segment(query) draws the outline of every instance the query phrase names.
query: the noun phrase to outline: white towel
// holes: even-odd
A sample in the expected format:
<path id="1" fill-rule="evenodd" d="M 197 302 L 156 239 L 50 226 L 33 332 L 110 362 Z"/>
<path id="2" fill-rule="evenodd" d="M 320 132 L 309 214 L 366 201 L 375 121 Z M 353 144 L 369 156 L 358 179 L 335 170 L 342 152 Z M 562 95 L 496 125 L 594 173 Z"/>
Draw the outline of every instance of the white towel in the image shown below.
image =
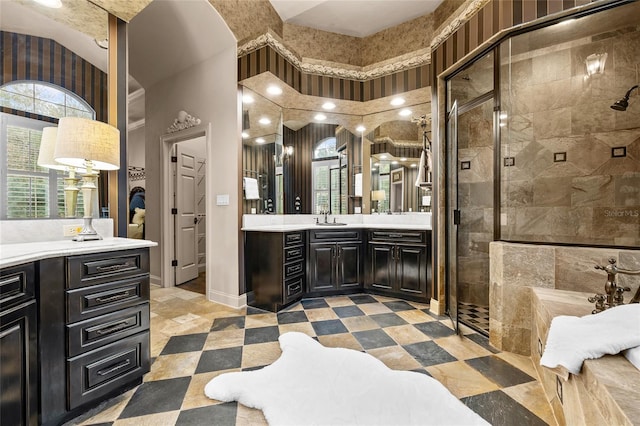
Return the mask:
<path id="1" fill-rule="evenodd" d="M 599 313 L 581 317 L 569 316 L 557 316 L 552 320 L 544 352 L 540 361 L 541 365 L 549 368 L 564 367 L 571 373 L 578 374 L 584 360 L 599 358 L 606 354 L 617 354 L 623 350 L 640 346 L 640 304 L 627 304 L 608 309 Z"/>
<path id="2" fill-rule="evenodd" d="M 251 200 L 260 199 L 259 195 L 258 182 L 256 178 L 243 177 L 243 183 L 245 194 L 245 199 Z"/>
<path id="3" fill-rule="evenodd" d="M 640 370 L 640 346 L 636 346 L 638 347 L 631 348 L 624 351 L 623 350 L 623 354 L 631 363 L 633 365 L 638 369 Z"/>
<path id="4" fill-rule="evenodd" d="M 432 169 L 432 163 L 431 154 L 429 150 L 423 149 L 422 151 L 418 168 L 418 175 L 414 186 L 420 187 L 424 183 L 428 182 L 429 174 Z"/>
<path id="5" fill-rule="evenodd" d="M 354 176 L 354 195 L 357 196 L 362 196 L 363 193 L 362 188 L 362 173 L 356 173 Z"/>

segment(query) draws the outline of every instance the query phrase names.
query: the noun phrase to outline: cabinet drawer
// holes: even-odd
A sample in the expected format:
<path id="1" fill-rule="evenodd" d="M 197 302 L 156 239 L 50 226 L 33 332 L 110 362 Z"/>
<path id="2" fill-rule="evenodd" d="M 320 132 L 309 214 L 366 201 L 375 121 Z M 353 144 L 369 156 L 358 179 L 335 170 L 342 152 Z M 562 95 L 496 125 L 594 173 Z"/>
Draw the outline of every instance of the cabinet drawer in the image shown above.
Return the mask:
<path id="1" fill-rule="evenodd" d="M 372 241 L 395 242 L 412 243 L 419 243 L 421 244 L 426 242 L 425 231 L 418 231 L 404 230 L 400 231 L 394 230 L 373 230 L 369 232 L 369 240 Z"/>
<path id="2" fill-rule="evenodd" d="M 0 309 L 4 309 L 9 307 L 16 306 L 35 297 L 34 285 L 35 279 L 35 268 L 33 262 L 15 267 L 5 269 L 0 272 Z"/>
<path id="3" fill-rule="evenodd" d="M 149 303 L 136 306 L 80 322 L 75 323 L 67 326 L 68 342 L 67 355 L 72 357 L 123 338 L 149 329 Z"/>
<path id="4" fill-rule="evenodd" d="M 284 243 L 285 247 L 304 243 L 305 239 L 305 231 L 296 231 L 298 232 L 293 232 L 285 233 L 284 236 Z"/>
<path id="5" fill-rule="evenodd" d="M 301 260 L 284 265 L 284 280 L 288 279 L 303 273 L 305 269 L 304 260 Z"/>
<path id="6" fill-rule="evenodd" d="M 310 242 L 319 242 L 352 241 L 357 241 L 361 240 L 361 230 L 342 231 L 320 230 L 311 230 L 310 233 Z"/>
<path id="7" fill-rule="evenodd" d="M 303 276 L 289 280 L 284 283 L 284 295 L 285 303 L 287 303 L 298 296 L 302 295 L 304 291 L 304 276 Z"/>
<path id="8" fill-rule="evenodd" d="M 83 404 L 99 398 L 120 387 L 141 377 L 150 369 L 149 331 L 145 331 L 136 335 L 126 338 L 79 356 L 67 360 L 68 400 L 68 409 L 71 410 Z"/>
<path id="9" fill-rule="evenodd" d="M 301 259 L 303 258 L 305 253 L 305 249 L 304 246 L 300 245 L 301 246 L 297 246 L 284 249 L 284 259 L 285 263 L 295 260 Z"/>
<path id="10" fill-rule="evenodd" d="M 71 290 L 67 290 L 67 322 L 70 323 L 87 319 L 145 302 L 149 300 L 149 280 L 148 276 L 141 276 L 128 279 Z"/>
<path id="11" fill-rule="evenodd" d="M 90 255 L 74 256 L 68 258 L 67 269 L 68 276 L 67 285 L 68 288 L 76 288 L 95 284 L 101 282 L 110 281 L 136 275 L 146 274 L 149 269 L 149 260 L 148 249 L 142 250 L 131 250 Z"/>

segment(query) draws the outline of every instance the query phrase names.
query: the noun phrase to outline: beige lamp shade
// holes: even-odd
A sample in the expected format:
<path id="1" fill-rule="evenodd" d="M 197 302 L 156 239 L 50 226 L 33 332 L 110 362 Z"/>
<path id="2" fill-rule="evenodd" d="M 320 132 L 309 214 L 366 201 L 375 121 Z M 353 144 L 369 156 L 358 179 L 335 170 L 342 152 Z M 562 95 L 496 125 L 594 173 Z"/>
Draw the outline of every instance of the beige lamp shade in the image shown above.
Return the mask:
<path id="1" fill-rule="evenodd" d="M 54 160 L 54 153 L 57 135 L 57 127 L 45 127 L 43 130 L 37 164 L 42 167 L 59 170 L 66 170 L 68 167 Z"/>
<path id="2" fill-rule="evenodd" d="M 384 190 L 375 190 L 371 192 L 371 197 L 372 201 L 382 201 L 386 199 L 386 194 Z"/>
<path id="3" fill-rule="evenodd" d="M 118 129 L 108 124 L 98 121 L 75 117 L 64 117 L 59 120 L 57 131 L 57 142 L 55 146 L 54 157 L 55 161 L 72 167 L 85 167 L 85 161 L 91 161 L 94 169 L 101 170 L 118 170 L 120 165 L 120 133 Z"/>

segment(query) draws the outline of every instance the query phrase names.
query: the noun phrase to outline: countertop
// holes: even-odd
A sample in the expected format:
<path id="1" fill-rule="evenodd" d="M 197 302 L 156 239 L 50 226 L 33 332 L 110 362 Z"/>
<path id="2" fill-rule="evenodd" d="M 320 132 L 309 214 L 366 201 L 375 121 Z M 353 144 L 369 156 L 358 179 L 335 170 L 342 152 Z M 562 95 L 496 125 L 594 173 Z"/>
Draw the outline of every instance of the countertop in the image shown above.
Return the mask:
<path id="1" fill-rule="evenodd" d="M 285 232 L 303 230 L 315 230 L 330 229 L 334 230 L 345 229 L 387 229 L 410 230 L 431 230 L 431 226 L 419 224 L 370 224 L 358 223 L 342 225 L 319 225 L 312 223 L 307 224 L 265 225 L 259 225 L 243 227 L 241 231 L 264 232 Z"/>
<path id="2" fill-rule="evenodd" d="M 0 268 L 4 268 L 30 262 L 48 258 L 81 254 L 87 254 L 148 247 L 156 246 L 157 243 L 147 240 L 120 238 L 105 238 L 101 240 L 78 242 L 70 240 L 62 240 L 38 242 L 17 243 L 9 244 L 0 244 Z"/>

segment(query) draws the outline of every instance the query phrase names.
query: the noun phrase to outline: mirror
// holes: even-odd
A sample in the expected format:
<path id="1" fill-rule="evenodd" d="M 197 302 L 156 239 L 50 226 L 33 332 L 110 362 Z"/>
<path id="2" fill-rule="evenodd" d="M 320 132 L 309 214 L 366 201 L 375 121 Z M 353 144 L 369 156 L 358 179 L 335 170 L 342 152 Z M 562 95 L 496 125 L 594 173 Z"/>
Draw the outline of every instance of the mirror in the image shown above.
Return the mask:
<path id="1" fill-rule="evenodd" d="M 17 135 L 25 130 L 39 143 L 33 145 L 27 157 L 17 159 L 35 174 L 28 176 L 36 182 L 37 190 L 49 194 L 44 201 L 39 199 L 36 207 L 29 209 L 16 208 L 3 213 L 3 218 L 36 218 L 40 219 L 64 217 L 63 173 L 37 167 L 33 163 L 38 155 L 39 144 L 43 128 L 55 125 L 56 119 L 65 116 L 78 116 L 106 122 L 108 114 L 107 107 L 107 67 L 108 57 L 106 45 L 101 46 L 97 43 L 106 41 L 108 32 L 108 12 L 89 2 L 72 2 L 58 9 L 47 8 L 32 1 L 18 0 L 6 0 L 1 3 L 0 25 L 10 46 L 3 52 L 7 63 L 14 63 L 2 81 L 4 90 L 0 90 L 0 97 L 4 105 L 15 105 L 8 108 L 27 112 L 24 118 L 14 114 L 5 114 L 6 122 L 11 121 L 12 131 L 3 142 L 10 146 L 22 146 Z M 9 185 L 5 194 L 16 199 L 31 201 L 33 196 L 20 193 L 17 185 Z M 102 173 L 101 177 L 100 206 L 107 206 L 106 184 L 107 174 Z M 100 211 L 97 196 L 93 205 L 94 217 L 98 217 Z M 6 156 L 10 150 L 13 157 L 19 157 L 18 151 L 7 148 Z M 46 191 L 50 185 L 55 185 L 57 191 Z M 13 172 L 10 164 L 7 171 Z"/>
<path id="2" fill-rule="evenodd" d="M 388 98 L 368 102 L 334 101 L 335 109 L 323 110 L 320 105 L 328 99 L 303 95 L 279 82 L 282 92 L 278 95 L 268 94 L 268 86 L 279 84 L 275 78 L 266 73 L 241 82 L 243 97 L 243 214 L 317 214 L 328 209 L 333 214 L 369 213 L 373 211 L 398 213 L 430 211 L 430 192 L 415 186 L 423 143 L 422 130 L 412 118 L 430 112 L 429 89 L 423 89 L 403 94 L 407 101 L 401 108 L 389 106 Z M 372 191 L 385 191 L 385 200 L 371 200 Z M 356 128 L 363 125 L 375 130 L 360 132 Z M 260 124 L 260 118 L 267 118 L 270 124 Z M 401 109 L 411 110 L 408 114 L 398 115 Z"/>

